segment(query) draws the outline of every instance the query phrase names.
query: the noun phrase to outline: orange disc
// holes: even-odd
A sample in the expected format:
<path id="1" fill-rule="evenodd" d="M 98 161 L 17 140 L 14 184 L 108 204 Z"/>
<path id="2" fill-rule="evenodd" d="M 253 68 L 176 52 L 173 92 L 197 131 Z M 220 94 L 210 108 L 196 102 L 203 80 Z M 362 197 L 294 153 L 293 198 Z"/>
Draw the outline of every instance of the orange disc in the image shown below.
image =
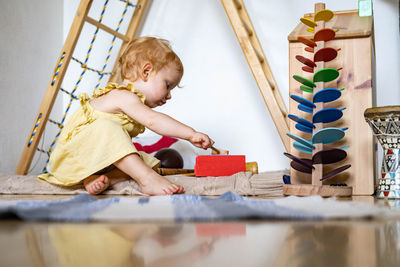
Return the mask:
<path id="1" fill-rule="evenodd" d="M 308 46 L 312 48 L 316 46 L 316 43 L 312 40 L 308 38 L 303 36 L 299 36 L 298 38 L 298 42 L 299 41 Z"/>
<path id="2" fill-rule="evenodd" d="M 314 40 L 315 42 L 320 41 L 329 41 L 333 39 L 334 39 L 335 35 L 335 31 L 329 28 L 325 28 L 316 32 L 314 36 Z"/>
<path id="3" fill-rule="evenodd" d="M 312 53 L 314 53 L 314 49 L 310 47 L 309 48 L 308 46 L 303 49 L 306 51 Z"/>

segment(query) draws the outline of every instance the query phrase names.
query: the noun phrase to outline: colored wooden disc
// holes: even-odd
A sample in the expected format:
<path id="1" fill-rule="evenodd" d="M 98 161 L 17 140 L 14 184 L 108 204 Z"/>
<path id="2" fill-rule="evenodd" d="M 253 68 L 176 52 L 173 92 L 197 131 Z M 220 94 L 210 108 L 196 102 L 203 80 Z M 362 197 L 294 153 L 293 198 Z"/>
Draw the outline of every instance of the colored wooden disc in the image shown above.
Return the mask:
<path id="1" fill-rule="evenodd" d="M 310 149 L 314 148 L 314 147 L 311 141 L 298 136 L 290 133 L 286 133 L 288 136 L 297 142 L 303 145 L 304 146 L 308 147 Z"/>
<path id="2" fill-rule="evenodd" d="M 315 127 L 310 121 L 306 120 L 295 115 L 290 114 L 288 115 L 289 119 L 290 119 L 294 121 L 304 125 L 308 127 L 313 128 Z"/>
<path id="3" fill-rule="evenodd" d="M 335 80 L 339 75 L 339 71 L 333 68 L 325 68 L 316 72 L 313 77 L 313 81 L 316 82 L 329 82 Z"/>
<path id="4" fill-rule="evenodd" d="M 351 167 L 351 166 L 352 165 L 348 164 L 333 170 L 325 175 L 320 179 L 321 181 L 329 179 L 333 177 L 342 172 Z"/>
<path id="5" fill-rule="evenodd" d="M 314 33 L 315 31 L 315 29 L 313 28 L 307 28 L 307 31 L 311 33 Z"/>
<path id="6" fill-rule="evenodd" d="M 325 28 L 318 31 L 314 34 L 314 42 L 320 41 L 324 41 L 326 42 L 334 39 L 335 35 L 335 31 L 329 28 Z"/>
<path id="7" fill-rule="evenodd" d="M 302 97 L 295 95 L 291 95 L 290 97 L 297 102 L 306 106 L 310 108 L 315 108 L 316 106 L 315 104 L 308 100 Z"/>
<path id="8" fill-rule="evenodd" d="M 332 60 L 336 58 L 337 54 L 337 50 L 334 49 L 329 47 L 328 47 L 318 50 L 314 55 L 314 62 L 317 62 L 322 61 L 327 62 Z"/>
<path id="9" fill-rule="evenodd" d="M 310 73 L 314 73 L 314 68 L 308 66 L 304 66 L 303 65 L 302 70 Z"/>
<path id="10" fill-rule="evenodd" d="M 305 166 L 311 169 L 311 168 L 315 169 L 316 168 L 312 166 L 312 162 L 308 159 L 302 159 L 295 156 L 289 153 L 285 152 L 284 151 L 284 155 L 292 160 L 293 160 L 299 163 L 300 164 Z"/>
<path id="11" fill-rule="evenodd" d="M 316 67 L 316 64 L 311 60 L 300 55 L 296 55 L 296 57 L 295 58 L 302 63 L 310 67 Z"/>
<path id="12" fill-rule="evenodd" d="M 308 46 L 303 49 L 306 51 L 312 53 L 314 53 L 314 49 L 310 47 L 309 48 Z"/>
<path id="13" fill-rule="evenodd" d="M 316 13 L 314 17 L 314 21 L 327 21 L 331 20 L 334 15 L 334 13 L 330 10 L 326 9 L 322 9 Z"/>
<path id="14" fill-rule="evenodd" d="M 327 127 L 329 128 L 324 128 L 319 130 L 313 134 L 312 139 L 312 143 L 315 144 L 319 143 L 326 144 L 336 142 L 342 139 L 345 135 L 345 134 L 344 130 L 339 128 L 333 127 Z"/>
<path id="15" fill-rule="evenodd" d="M 308 18 L 303 17 L 301 18 L 300 19 L 301 22 L 309 27 L 313 28 L 317 26 L 317 23 L 312 20 Z"/>
<path id="16" fill-rule="evenodd" d="M 301 172 L 306 173 L 310 173 L 311 175 L 312 171 L 312 168 L 311 168 L 296 161 L 291 161 L 290 166 L 294 169 Z M 311 162 L 311 160 L 307 159 L 303 159 L 304 161 Z"/>
<path id="17" fill-rule="evenodd" d="M 333 148 L 327 148 L 329 149 L 325 149 L 318 152 L 313 155 L 312 160 L 313 164 L 329 164 L 338 162 L 346 158 L 347 157 L 347 153 L 343 149 Z"/>
<path id="18" fill-rule="evenodd" d="M 315 113 L 313 117 L 313 123 L 327 123 L 335 121 L 339 119 L 343 116 L 343 111 L 335 108 L 325 108 Z"/>
<path id="19" fill-rule="evenodd" d="M 310 80 L 299 75 L 293 75 L 293 78 L 297 81 L 309 87 L 316 87 L 315 83 Z"/>
<path id="20" fill-rule="evenodd" d="M 298 39 L 298 41 L 302 42 L 303 44 L 307 45 L 307 46 L 312 48 L 316 46 L 316 43 L 312 40 L 308 38 L 303 36 L 299 36 Z"/>
<path id="21" fill-rule="evenodd" d="M 295 128 L 299 130 L 300 131 L 307 133 L 312 133 L 312 131 L 313 129 L 302 124 L 298 123 L 296 123 Z"/>
<path id="22" fill-rule="evenodd" d="M 313 113 L 313 108 L 311 108 L 302 104 L 299 104 L 298 107 L 298 109 L 307 113 Z"/>
<path id="23" fill-rule="evenodd" d="M 302 144 L 302 143 L 296 141 L 293 143 L 293 147 L 299 151 L 307 154 L 312 154 L 312 148 L 311 148 L 307 146 Z"/>
<path id="24" fill-rule="evenodd" d="M 305 92 L 312 93 L 313 93 L 313 88 L 306 85 L 302 84 L 300 87 L 301 90 Z"/>
<path id="25" fill-rule="evenodd" d="M 325 89 L 318 91 L 320 92 L 315 93 L 313 97 L 313 101 L 314 103 L 318 103 L 322 102 L 325 103 L 333 101 L 337 99 L 341 96 L 341 91 L 337 89 L 333 88 L 325 88 Z"/>

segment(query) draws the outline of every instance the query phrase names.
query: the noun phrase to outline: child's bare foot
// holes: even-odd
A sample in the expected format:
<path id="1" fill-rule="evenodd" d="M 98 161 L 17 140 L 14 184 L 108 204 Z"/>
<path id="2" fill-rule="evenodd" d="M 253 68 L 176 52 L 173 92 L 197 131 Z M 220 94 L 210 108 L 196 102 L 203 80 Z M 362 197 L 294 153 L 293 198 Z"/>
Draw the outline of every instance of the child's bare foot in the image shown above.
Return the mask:
<path id="1" fill-rule="evenodd" d="M 110 182 L 107 176 L 105 175 L 92 175 L 85 179 L 84 180 L 84 185 L 87 192 L 92 195 L 96 195 L 99 194 L 108 188 L 110 184 Z"/>
<path id="2" fill-rule="evenodd" d="M 178 194 L 183 193 L 184 189 L 183 187 L 172 183 L 165 178 L 157 174 L 154 174 L 147 178 L 146 179 L 144 183 L 141 183 L 141 189 L 142 193 L 150 195 L 165 195 Z"/>

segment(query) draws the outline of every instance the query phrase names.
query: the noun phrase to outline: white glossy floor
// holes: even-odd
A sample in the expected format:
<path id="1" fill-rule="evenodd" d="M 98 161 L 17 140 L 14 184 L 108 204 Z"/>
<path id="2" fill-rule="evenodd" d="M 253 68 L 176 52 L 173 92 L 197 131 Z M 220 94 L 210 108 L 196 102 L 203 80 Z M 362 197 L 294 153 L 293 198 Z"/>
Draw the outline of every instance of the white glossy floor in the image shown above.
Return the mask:
<path id="1" fill-rule="evenodd" d="M 92 223 L 82 224 L 60 223 L 28 223 L 15 220 L 0 220 L 0 266 L 166 266 L 320 266 L 400 266 L 400 218 L 397 220 L 387 220 L 381 219 L 365 220 L 317 221 L 268 221 L 264 220 L 206 223 L 175 223 L 171 222 L 157 223 L 117 223 L 110 224 Z M 394 209 L 400 208 L 400 200 L 393 201 L 377 200 L 373 197 L 355 197 L 343 201 L 361 200 L 368 202 L 390 205 Z M 2 195 L 3 200 L 17 197 Z M 33 196 L 25 196 L 26 200 Z"/>

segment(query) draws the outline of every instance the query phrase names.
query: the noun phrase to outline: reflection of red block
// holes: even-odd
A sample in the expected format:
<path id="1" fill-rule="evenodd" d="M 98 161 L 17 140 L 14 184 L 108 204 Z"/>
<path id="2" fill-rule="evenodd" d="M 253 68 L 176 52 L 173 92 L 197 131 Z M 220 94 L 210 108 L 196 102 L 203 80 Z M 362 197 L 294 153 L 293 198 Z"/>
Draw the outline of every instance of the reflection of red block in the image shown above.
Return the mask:
<path id="1" fill-rule="evenodd" d="M 207 223 L 203 224 L 196 224 L 196 230 L 197 236 L 207 237 L 208 236 L 214 237 L 218 237 L 225 236 L 223 237 L 232 236 L 241 236 L 246 235 L 246 224 L 228 223 L 221 223 L 215 224 L 211 223 Z"/>
<path id="2" fill-rule="evenodd" d="M 244 155 L 201 155 L 196 157 L 195 169 L 195 176 L 229 176 L 237 173 L 246 171 L 246 164 Z"/>

